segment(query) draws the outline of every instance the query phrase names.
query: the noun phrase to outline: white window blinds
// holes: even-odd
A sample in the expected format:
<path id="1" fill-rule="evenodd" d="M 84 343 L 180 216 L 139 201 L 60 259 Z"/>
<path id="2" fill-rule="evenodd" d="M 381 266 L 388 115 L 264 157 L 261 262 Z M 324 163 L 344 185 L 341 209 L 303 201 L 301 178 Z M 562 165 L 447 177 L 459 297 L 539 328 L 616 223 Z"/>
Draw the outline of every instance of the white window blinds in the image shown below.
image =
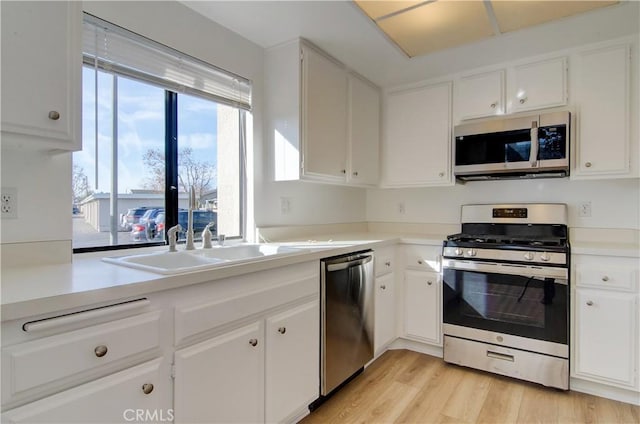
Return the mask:
<path id="1" fill-rule="evenodd" d="M 83 33 L 83 59 L 85 64 L 110 72 L 149 82 L 175 92 L 198 96 L 245 110 L 251 110 L 251 81 L 129 31 L 88 14 L 84 14 Z"/>

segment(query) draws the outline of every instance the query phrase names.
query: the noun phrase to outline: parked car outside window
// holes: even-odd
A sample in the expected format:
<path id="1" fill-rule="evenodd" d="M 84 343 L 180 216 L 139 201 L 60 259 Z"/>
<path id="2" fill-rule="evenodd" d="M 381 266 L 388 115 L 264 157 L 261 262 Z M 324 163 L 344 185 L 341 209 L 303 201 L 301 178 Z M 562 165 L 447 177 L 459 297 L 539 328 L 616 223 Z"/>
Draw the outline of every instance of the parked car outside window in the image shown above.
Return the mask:
<path id="1" fill-rule="evenodd" d="M 217 234 L 217 213 L 212 211 L 198 210 L 193 210 L 193 222 L 194 240 L 201 240 L 201 233 L 210 222 L 214 224 L 209 228 L 215 238 Z M 186 231 L 188 228 L 188 211 L 178 211 L 178 222 L 184 231 L 178 233 L 178 239 L 186 239 Z"/>
<path id="2" fill-rule="evenodd" d="M 133 225 L 138 223 L 140 219 L 149 208 L 150 207 L 142 206 L 144 207 L 131 208 L 123 215 L 121 225 L 125 231 L 131 231 Z"/>

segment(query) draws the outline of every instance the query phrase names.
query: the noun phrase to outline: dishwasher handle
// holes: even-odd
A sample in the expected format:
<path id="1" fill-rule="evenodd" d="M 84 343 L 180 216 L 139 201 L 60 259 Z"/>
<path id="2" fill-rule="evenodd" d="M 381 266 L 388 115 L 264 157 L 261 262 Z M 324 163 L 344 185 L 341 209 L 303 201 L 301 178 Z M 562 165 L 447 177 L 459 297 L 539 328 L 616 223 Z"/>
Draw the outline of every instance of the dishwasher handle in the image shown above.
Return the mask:
<path id="1" fill-rule="evenodd" d="M 343 270 L 350 268 L 357 267 L 370 262 L 374 259 L 372 255 L 361 255 L 363 256 L 351 257 L 345 258 L 345 261 L 336 263 L 327 264 L 326 267 L 327 272 L 331 272 Z"/>

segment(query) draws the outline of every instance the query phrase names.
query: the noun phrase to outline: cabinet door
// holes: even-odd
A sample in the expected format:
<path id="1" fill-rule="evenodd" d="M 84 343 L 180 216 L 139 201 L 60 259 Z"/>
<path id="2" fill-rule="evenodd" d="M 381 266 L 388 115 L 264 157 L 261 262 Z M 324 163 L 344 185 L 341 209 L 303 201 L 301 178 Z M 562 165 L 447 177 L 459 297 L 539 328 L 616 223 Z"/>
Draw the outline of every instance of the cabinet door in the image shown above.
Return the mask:
<path id="1" fill-rule="evenodd" d="M 383 149 L 383 185 L 391 187 L 446 185 L 452 183 L 450 168 L 451 124 L 451 82 L 408 90 L 388 93 L 385 102 Z"/>
<path id="2" fill-rule="evenodd" d="M 374 310 L 375 316 L 374 345 L 374 352 L 377 354 L 388 344 L 396 338 L 395 331 L 396 326 L 395 315 L 395 273 L 390 273 L 380 277 L 376 277 L 375 292 L 375 306 Z"/>
<path id="3" fill-rule="evenodd" d="M 373 186 L 378 183 L 379 169 L 379 159 L 380 97 L 378 89 L 356 76 L 351 74 L 349 78 L 349 166 L 347 178 L 349 183 L 355 185 L 369 185 Z"/>
<path id="4" fill-rule="evenodd" d="M 345 69 L 323 55 L 310 48 L 303 46 L 302 77 L 302 127 L 304 154 L 302 161 L 303 172 L 305 176 L 322 180 L 344 182 L 346 175 L 347 126 L 347 75 Z"/>
<path id="5" fill-rule="evenodd" d="M 262 422 L 264 418 L 264 342 L 262 321 L 260 321 L 175 352 L 174 409 L 176 423 L 247 422 Z"/>
<path id="6" fill-rule="evenodd" d="M 503 114 L 505 110 L 504 77 L 504 71 L 500 70 L 481 74 L 465 76 L 456 82 L 456 93 L 457 91 L 456 105 L 457 115 L 460 120 L 490 116 Z"/>
<path id="7" fill-rule="evenodd" d="M 439 275 L 435 273 L 415 271 L 405 271 L 405 332 L 407 336 L 413 337 L 433 343 L 441 344 L 441 300 Z"/>
<path id="8" fill-rule="evenodd" d="M 578 130 L 576 148 L 576 167 L 574 175 L 591 176 L 613 175 L 623 176 L 629 172 L 629 101 L 630 86 L 629 81 L 629 46 L 622 45 L 581 53 L 577 59 L 577 104 L 579 108 L 577 114 Z"/>
<path id="9" fill-rule="evenodd" d="M 575 374 L 582 377 L 627 386 L 636 387 L 637 381 L 637 360 L 639 352 L 637 351 L 638 323 L 637 296 L 632 294 L 617 293 L 585 289 L 577 289 L 575 301 L 575 367 Z"/>
<path id="10" fill-rule="evenodd" d="M 281 422 L 291 419 L 294 414 L 317 398 L 319 394 L 319 318 L 320 312 L 318 299 L 268 318 L 266 324 L 267 343 L 266 352 L 266 422 Z"/>
<path id="11" fill-rule="evenodd" d="M 140 410 L 149 415 L 137 420 L 151 422 L 170 421 L 174 418 L 170 403 L 170 378 L 167 366 L 162 366 L 162 359 L 158 359 L 111 375 L 3 413 L 2 423 L 110 423 L 136 421 L 136 411 Z"/>
<path id="12" fill-rule="evenodd" d="M 510 95 L 511 105 L 511 111 L 515 112 L 529 110 L 566 105 L 567 101 L 567 61 L 565 57 L 558 58 L 515 66 L 513 69 L 512 90 Z"/>
<path id="13" fill-rule="evenodd" d="M 3 141 L 25 141 L 25 135 L 39 140 L 28 140 L 34 147 L 59 148 L 69 150 L 81 149 L 80 128 L 80 111 L 81 79 L 80 72 L 82 64 L 80 41 L 81 33 L 81 3 L 72 1 L 40 2 L 17 2 L 3 2 L 1 30 L 2 34 L 2 121 Z"/>

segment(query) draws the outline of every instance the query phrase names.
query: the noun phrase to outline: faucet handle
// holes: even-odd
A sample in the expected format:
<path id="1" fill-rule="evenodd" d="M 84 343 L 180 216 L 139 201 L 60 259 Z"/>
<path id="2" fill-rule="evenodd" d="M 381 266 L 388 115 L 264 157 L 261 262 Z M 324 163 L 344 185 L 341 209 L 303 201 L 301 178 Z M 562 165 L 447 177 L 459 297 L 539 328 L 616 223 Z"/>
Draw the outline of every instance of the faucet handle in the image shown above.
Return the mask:
<path id="1" fill-rule="evenodd" d="M 212 234 L 210 230 L 210 227 L 215 224 L 213 223 L 208 223 L 202 233 L 202 248 L 212 248 Z"/>
<path id="2" fill-rule="evenodd" d="M 168 229 L 167 231 L 167 235 L 169 246 L 169 252 L 173 252 L 177 251 L 176 247 L 177 239 L 177 233 L 183 231 L 183 229 L 180 224 L 178 224 Z"/>
<path id="3" fill-rule="evenodd" d="M 217 239 L 218 237 L 218 245 L 222 246 L 224 243 L 225 239 L 225 235 L 223 234 L 218 234 Z"/>

